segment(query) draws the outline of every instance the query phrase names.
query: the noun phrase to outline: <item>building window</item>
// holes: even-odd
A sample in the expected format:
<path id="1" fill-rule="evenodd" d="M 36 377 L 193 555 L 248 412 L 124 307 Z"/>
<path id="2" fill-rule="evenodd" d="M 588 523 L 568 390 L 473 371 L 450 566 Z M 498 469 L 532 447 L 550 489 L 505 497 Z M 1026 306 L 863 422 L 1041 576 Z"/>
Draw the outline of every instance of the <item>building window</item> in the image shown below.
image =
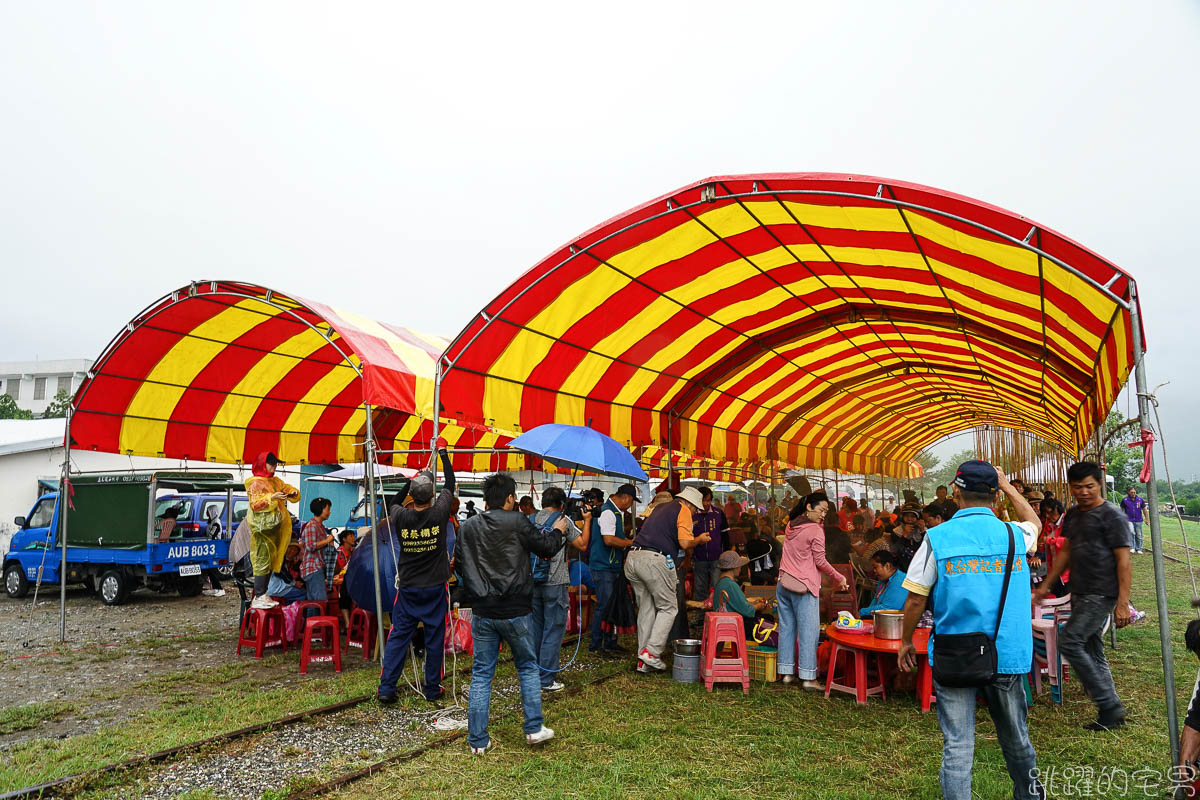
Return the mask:
<path id="1" fill-rule="evenodd" d="M 66 392 L 69 396 L 71 393 L 71 376 L 59 376 L 57 379 L 57 383 L 56 394 Z"/>
<path id="2" fill-rule="evenodd" d="M 6 380 L 6 383 L 7 394 L 15 401 L 20 401 L 20 388 L 21 382 L 19 378 L 10 378 Z"/>
<path id="3" fill-rule="evenodd" d="M 45 400 L 46 385 L 47 379 L 43 377 L 39 377 L 34 379 L 34 401 Z"/>

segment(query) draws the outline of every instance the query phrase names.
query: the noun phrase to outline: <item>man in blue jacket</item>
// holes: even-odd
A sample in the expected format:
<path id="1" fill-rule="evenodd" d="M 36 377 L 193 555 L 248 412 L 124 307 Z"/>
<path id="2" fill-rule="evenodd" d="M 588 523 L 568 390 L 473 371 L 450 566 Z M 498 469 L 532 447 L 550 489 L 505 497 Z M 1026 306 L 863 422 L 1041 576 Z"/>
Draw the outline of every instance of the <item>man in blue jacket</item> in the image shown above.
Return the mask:
<path id="1" fill-rule="evenodd" d="M 935 680 L 939 724 L 944 738 L 940 783 L 945 800 L 970 800 L 975 738 L 975 709 L 977 692 L 986 698 L 1013 785 L 1013 798 L 1044 798 L 1044 790 L 1036 776 L 1036 755 L 1026 728 L 1027 707 L 1023 681 L 1032 664 L 1031 590 L 1025 567 L 1025 554 L 1035 549 L 1041 525 L 1034 510 L 1000 470 L 981 460 L 962 463 L 954 480 L 954 500 L 960 509 L 951 519 L 929 530 L 915 553 L 903 585 L 908 591 L 899 661 L 901 670 L 915 670 L 917 657 L 912 641 L 913 631 L 932 596 L 935 634 L 930 638 L 929 664 L 935 664 L 937 636 L 980 633 L 995 637 L 998 676 L 984 688 L 943 686 Z M 1015 524 L 1001 522 L 993 512 L 1002 490 L 1021 520 Z M 1011 535 L 1015 539 L 1008 591 L 1001 607 Z"/>

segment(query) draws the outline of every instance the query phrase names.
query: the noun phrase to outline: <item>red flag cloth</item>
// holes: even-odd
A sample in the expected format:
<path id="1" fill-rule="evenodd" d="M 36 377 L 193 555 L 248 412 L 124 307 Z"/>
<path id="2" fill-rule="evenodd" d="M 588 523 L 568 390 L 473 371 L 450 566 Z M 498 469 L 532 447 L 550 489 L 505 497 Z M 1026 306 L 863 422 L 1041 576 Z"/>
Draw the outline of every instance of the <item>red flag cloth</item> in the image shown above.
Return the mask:
<path id="1" fill-rule="evenodd" d="M 70 510 L 74 511 L 75 507 L 73 503 L 74 492 L 74 488 L 69 479 L 65 479 L 67 494 L 67 502 Z"/>
<path id="2" fill-rule="evenodd" d="M 1143 428 L 1141 431 L 1141 441 L 1129 443 L 1127 446 L 1132 447 L 1142 447 L 1144 452 L 1143 467 L 1139 477 L 1139 482 L 1144 483 L 1148 483 L 1150 479 L 1153 448 L 1155 437 L 1154 433 L 1150 430 Z"/>

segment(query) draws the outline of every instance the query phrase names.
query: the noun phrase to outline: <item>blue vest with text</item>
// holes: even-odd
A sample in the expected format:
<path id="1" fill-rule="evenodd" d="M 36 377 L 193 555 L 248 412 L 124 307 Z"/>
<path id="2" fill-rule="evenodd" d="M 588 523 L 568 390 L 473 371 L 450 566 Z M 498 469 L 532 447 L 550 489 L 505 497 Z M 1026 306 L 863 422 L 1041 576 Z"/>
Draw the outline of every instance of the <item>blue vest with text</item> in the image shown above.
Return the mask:
<path id="1" fill-rule="evenodd" d="M 623 567 L 624 553 L 622 549 L 609 547 L 604 543 L 600 528 L 599 519 L 604 512 L 611 511 L 616 517 L 615 536 L 624 539 L 623 518 L 623 512 L 612 503 L 611 499 L 606 501 L 591 522 L 592 530 L 590 536 L 589 559 L 590 571 L 621 572 Z"/>
<path id="2" fill-rule="evenodd" d="M 932 664 L 935 635 L 983 632 L 990 636 L 995 632 L 1009 544 L 1009 527 L 988 508 L 968 508 L 958 511 L 953 518 L 929 530 L 926 535 L 937 569 L 937 578 L 932 591 L 934 626 L 929 652 Z M 1024 674 L 1030 670 L 1033 656 L 1030 577 L 1026 568 L 1024 533 L 1013 524 L 1014 546 L 1013 571 L 997 640 L 998 672 L 1004 674 Z"/>

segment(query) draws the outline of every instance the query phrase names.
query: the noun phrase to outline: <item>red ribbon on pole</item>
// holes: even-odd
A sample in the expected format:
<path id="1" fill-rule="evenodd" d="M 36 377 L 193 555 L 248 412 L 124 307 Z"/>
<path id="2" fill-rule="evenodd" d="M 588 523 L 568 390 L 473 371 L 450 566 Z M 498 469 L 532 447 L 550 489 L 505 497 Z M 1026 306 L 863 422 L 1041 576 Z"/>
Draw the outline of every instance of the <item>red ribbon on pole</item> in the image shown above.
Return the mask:
<path id="1" fill-rule="evenodd" d="M 1139 482 L 1144 483 L 1148 483 L 1150 479 L 1153 449 L 1153 445 L 1156 440 L 1154 433 L 1150 429 L 1141 428 L 1141 441 L 1127 443 L 1129 447 L 1142 447 L 1144 452 L 1143 461 L 1143 467 L 1139 477 Z"/>

